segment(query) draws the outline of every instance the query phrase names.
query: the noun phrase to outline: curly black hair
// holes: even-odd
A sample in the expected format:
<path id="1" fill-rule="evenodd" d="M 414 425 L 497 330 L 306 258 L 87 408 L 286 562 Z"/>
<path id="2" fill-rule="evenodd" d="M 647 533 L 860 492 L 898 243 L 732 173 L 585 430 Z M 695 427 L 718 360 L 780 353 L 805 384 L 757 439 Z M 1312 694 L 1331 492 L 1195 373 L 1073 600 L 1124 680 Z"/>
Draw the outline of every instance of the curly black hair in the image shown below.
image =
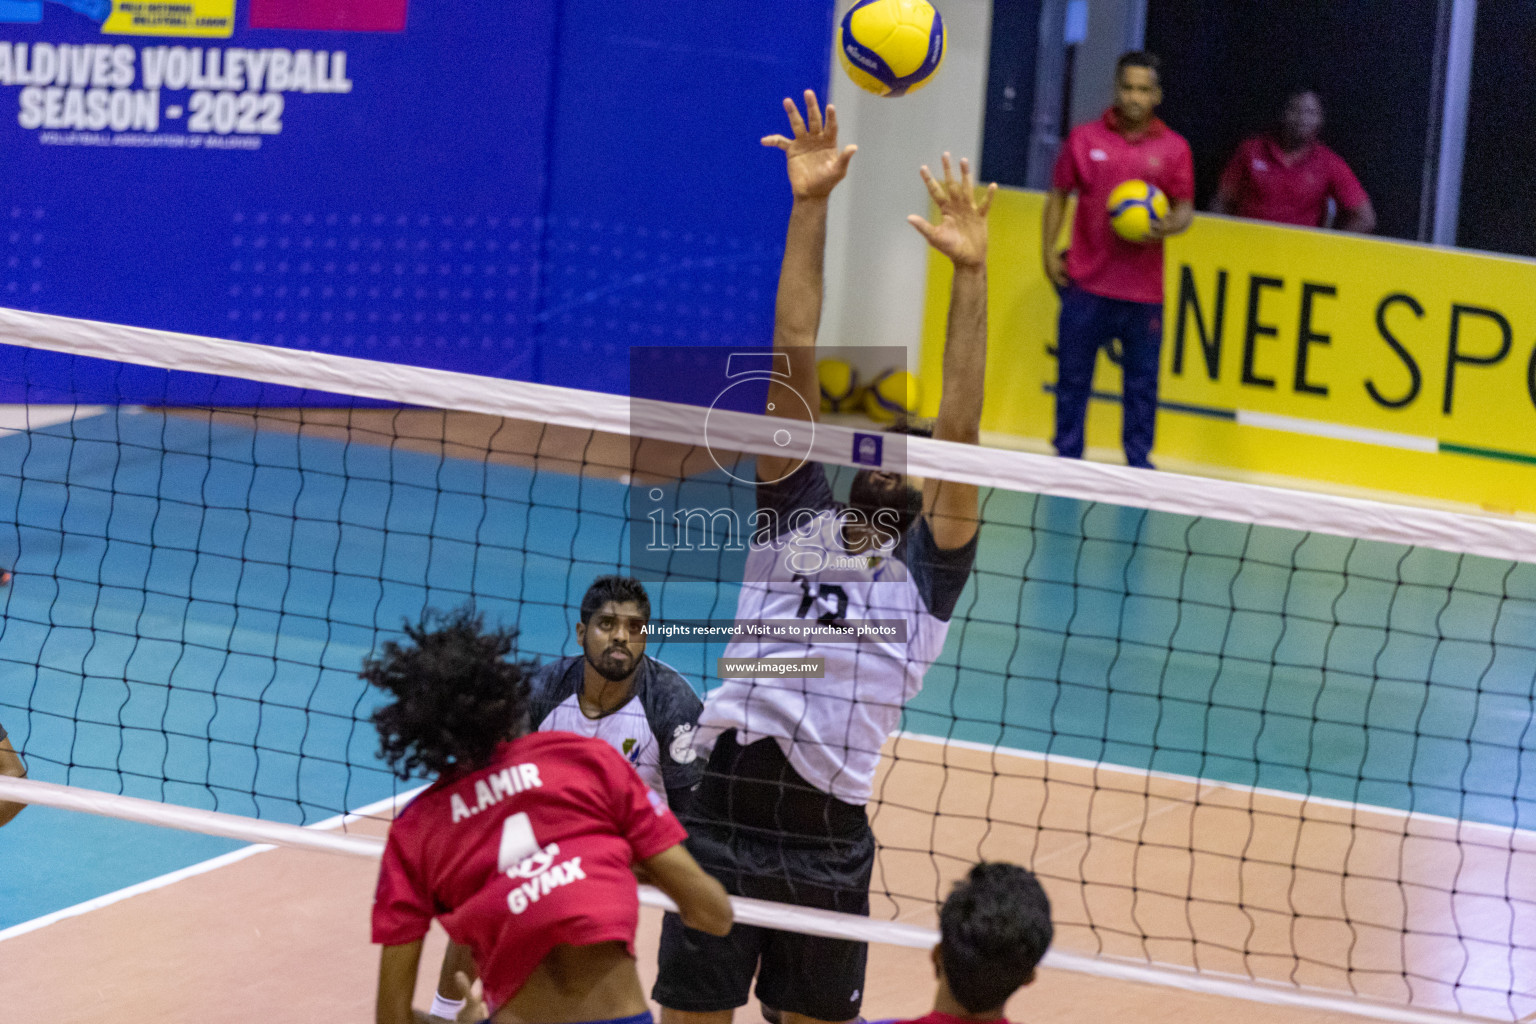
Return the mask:
<path id="1" fill-rule="evenodd" d="M 940 911 L 940 954 L 945 980 L 953 997 L 972 1014 L 1000 1009 L 1017 989 L 1030 981 L 1053 936 L 1049 899 L 1035 876 L 1024 868 L 1005 862 L 983 862 L 974 866 L 966 879 L 956 884 Z"/>
<path id="2" fill-rule="evenodd" d="M 366 658 L 359 677 L 395 697 L 394 702 L 378 708 L 371 717 L 380 737 L 380 754 L 400 779 L 477 769 L 490 761 L 497 744 L 528 732 L 529 672 L 534 665 L 510 659 L 517 633 L 514 629 L 485 630 L 483 618 L 468 607 L 445 613 L 428 610 L 417 624 L 404 623 L 407 642 L 386 641 L 381 657 Z"/>
<path id="3" fill-rule="evenodd" d="M 1116 63 L 1116 81 L 1118 81 L 1122 72 L 1129 67 L 1138 67 L 1150 70 L 1156 74 L 1161 82 L 1161 62 L 1155 54 L 1144 50 L 1133 50 L 1121 54 Z"/>

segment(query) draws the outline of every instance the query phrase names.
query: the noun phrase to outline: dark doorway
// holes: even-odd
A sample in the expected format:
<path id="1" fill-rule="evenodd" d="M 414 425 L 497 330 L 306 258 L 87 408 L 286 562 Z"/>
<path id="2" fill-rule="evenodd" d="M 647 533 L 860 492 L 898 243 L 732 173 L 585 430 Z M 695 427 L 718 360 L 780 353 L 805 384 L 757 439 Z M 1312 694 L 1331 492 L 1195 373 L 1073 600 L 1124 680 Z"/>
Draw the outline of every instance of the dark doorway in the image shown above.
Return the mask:
<path id="1" fill-rule="evenodd" d="M 991 33 L 989 66 L 980 179 L 1018 187 L 1026 186 L 1035 108 L 1035 87 L 1042 0 L 994 0 Z"/>
<path id="2" fill-rule="evenodd" d="M 1536 50 L 1536 5 L 1512 0 L 1484 0 L 1478 6 L 1457 241 L 1460 246 L 1536 257 L 1536 150 L 1530 142 L 1536 131 L 1536 110 L 1528 100 L 1536 84 L 1536 68 L 1531 59 Z"/>
<path id="3" fill-rule="evenodd" d="M 1375 0 L 1148 0 L 1146 46 L 1163 58 L 1165 94 L 1162 117 L 1189 140 L 1195 156 L 1198 206 L 1207 206 L 1226 162 L 1242 138 L 1271 126 L 1286 92 L 1299 86 L 1317 89 L 1328 113 L 1323 139 L 1348 162 L 1374 200 L 1380 234 L 1402 238 L 1419 238 L 1428 134 L 1439 119 L 1430 115 L 1436 99 L 1434 58 L 1440 5 L 1432 0 L 1386 3 Z"/>

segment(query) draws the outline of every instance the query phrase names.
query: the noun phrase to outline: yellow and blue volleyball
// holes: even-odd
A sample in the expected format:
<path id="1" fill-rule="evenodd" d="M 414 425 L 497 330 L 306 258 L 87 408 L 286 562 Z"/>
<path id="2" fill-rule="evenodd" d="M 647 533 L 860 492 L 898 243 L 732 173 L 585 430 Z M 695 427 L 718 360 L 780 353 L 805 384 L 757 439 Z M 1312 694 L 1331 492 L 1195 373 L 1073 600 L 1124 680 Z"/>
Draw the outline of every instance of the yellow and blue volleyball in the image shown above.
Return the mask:
<path id="1" fill-rule="evenodd" d="M 917 415 L 920 404 L 919 382 L 914 375 L 904 370 L 891 369 L 883 372 L 872 380 L 865 392 L 865 411 L 868 416 L 878 422 L 886 424 Z"/>
<path id="2" fill-rule="evenodd" d="M 817 373 L 820 389 L 820 404 L 822 412 L 845 412 L 856 408 L 862 396 L 862 392 L 856 369 L 846 361 L 830 358 L 820 360 L 817 364 Z"/>
<path id="3" fill-rule="evenodd" d="M 1155 186 L 1143 180 L 1133 179 L 1121 183 L 1112 190 L 1106 203 L 1113 231 L 1127 241 L 1138 243 L 1148 240 L 1152 225 L 1166 218 L 1170 210 L 1169 203 L 1163 192 Z"/>
<path id="4" fill-rule="evenodd" d="M 942 19 L 929 0 L 860 0 L 842 18 L 837 31 L 836 49 L 841 63 L 850 78 L 862 88 L 881 96 L 902 96 L 927 84 L 942 64 L 947 34 Z"/>

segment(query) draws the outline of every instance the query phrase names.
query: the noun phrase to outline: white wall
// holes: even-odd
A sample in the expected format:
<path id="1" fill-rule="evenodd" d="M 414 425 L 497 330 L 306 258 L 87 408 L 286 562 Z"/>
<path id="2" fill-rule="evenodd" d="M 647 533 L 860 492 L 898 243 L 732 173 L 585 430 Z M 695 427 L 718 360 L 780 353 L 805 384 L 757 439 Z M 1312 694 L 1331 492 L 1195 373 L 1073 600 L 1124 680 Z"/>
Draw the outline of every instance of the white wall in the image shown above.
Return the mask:
<path id="1" fill-rule="evenodd" d="M 947 54 L 937 77 L 920 91 L 897 99 L 879 98 L 856 87 L 833 58 L 831 99 L 838 111 L 841 141 L 860 146 L 847 179 L 834 194 L 829 223 L 826 293 L 819 343 L 828 346 L 906 346 L 909 369 L 917 369 L 926 286 L 927 244 L 905 220 L 908 213 L 927 213 L 929 201 L 917 171 L 925 163 L 938 175 L 943 151 L 979 164 L 990 36 L 991 0 L 936 0 L 947 27 Z M 838 18 L 855 0 L 838 0 Z"/>
<path id="2" fill-rule="evenodd" d="M 1078 47 L 1075 67 L 1072 103 L 1072 124 L 1065 129 L 1099 118 L 1114 99 L 1114 67 L 1122 53 L 1141 46 L 1146 0 L 1088 0 L 1089 17 L 1087 37 Z"/>

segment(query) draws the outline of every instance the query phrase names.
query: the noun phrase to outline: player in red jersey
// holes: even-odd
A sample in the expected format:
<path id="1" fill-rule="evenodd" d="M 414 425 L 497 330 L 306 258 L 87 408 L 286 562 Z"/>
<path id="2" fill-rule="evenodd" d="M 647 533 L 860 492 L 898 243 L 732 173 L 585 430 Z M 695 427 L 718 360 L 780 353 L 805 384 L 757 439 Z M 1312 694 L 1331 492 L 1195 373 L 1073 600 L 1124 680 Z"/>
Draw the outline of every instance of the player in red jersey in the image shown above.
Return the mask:
<path id="1" fill-rule="evenodd" d="M 376 1020 L 381 1024 L 410 1024 L 422 940 L 435 916 L 453 941 L 470 947 L 496 1024 L 560 1024 L 650 1017 L 632 955 L 639 901 L 633 865 L 674 900 L 690 926 L 719 936 L 728 933 L 732 919 L 728 897 L 683 848 L 684 830 L 618 751 L 602 741 L 559 732 L 529 733 L 526 667 L 509 660 L 514 633 L 485 630 L 473 612 L 462 610 L 406 627 L 408 643 L 386 642 L 381 657 L 366 660 L 361 676 L 396 699 L 373 714 L 385 760 L 402 779 L 425 773 L 437 780 L 402 811 L 390 828 L 373 909 L 372 938 L 382 949 Z"/>
<path id="2" fill-rule="evenodd" d="M 1005 1002 L 1020 988 L 1031 983 L 1053 936 L 1049 901 L 1035 876 L 1024 868 L 1004 862 L 978 863 L 964 880 L 956 885 L 940 910 L 940 941 L 931 954 L 938 980 L 933 1012 L 904 1024 L 979 1024 L 1004 1021 Z"/>

